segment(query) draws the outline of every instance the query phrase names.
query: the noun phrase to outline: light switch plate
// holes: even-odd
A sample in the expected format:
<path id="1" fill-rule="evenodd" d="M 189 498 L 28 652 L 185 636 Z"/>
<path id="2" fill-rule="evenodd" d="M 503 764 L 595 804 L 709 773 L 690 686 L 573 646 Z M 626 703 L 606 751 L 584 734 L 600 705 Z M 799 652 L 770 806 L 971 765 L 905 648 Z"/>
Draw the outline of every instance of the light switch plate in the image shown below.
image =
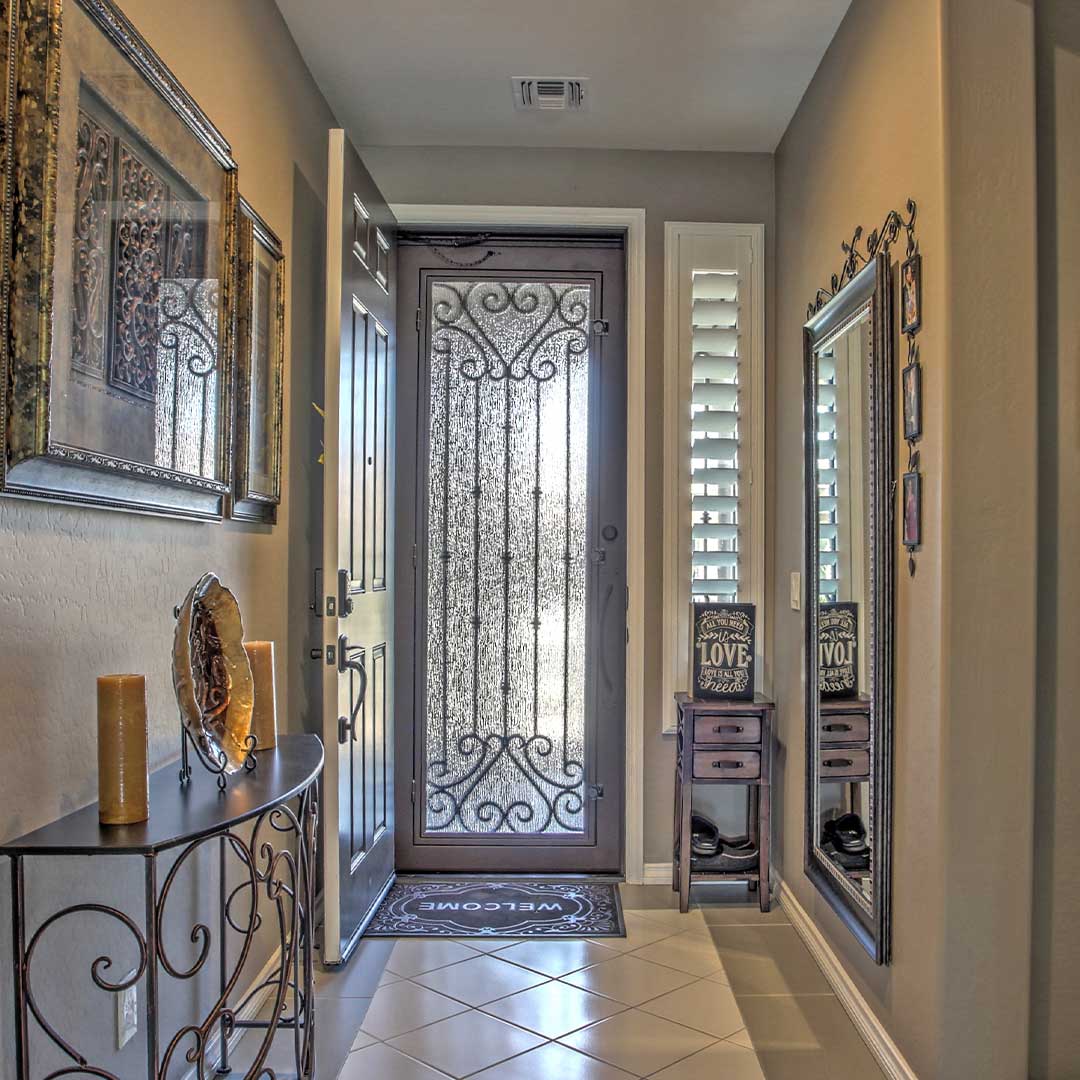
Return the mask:
<path id="1" fill-rule="evenodd" d="M 792 610 L 797 611 L 801 610 L 801 572 L 796 571 L 790 574 L 790 604 Z"/>
<path id="2" fill-rule="evenodd" d="M 137 982 L 124 990 L 116 993 L 116 1026 L 117 1050 L 123 1049 L 137 1033 L 138 1027 L 138 1017 Z M 126 981 L 135 977 L 136 972 L 133 968 L 122 981 Z"/>

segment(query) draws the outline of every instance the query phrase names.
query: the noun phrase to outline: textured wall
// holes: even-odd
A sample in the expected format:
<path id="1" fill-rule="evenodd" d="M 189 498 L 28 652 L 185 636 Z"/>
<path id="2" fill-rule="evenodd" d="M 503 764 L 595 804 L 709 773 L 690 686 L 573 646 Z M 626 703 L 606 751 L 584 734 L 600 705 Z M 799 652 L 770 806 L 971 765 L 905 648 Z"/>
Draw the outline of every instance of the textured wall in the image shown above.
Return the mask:
<path id="1" fill-rule="evenodd" d="M 265 0 L 192 0 L 180 6 L 151 0 L 124 0 L 124 10 L 230 141 L 240 170 L 240 189 L 282 238 L 287 258 L 286 493 L 277 528 L 194 524 L 0 499 L 0 724 L 5 749 L 0 759 L 0 834 L 9 838 L 96 799 L 95 676 L 111 671 L 147 673 L 153 765 L 162 764 L 177 754 L 177 718 L 169 678 L 173 607 L 202 572 L 213 568 L 236 592 L 242 605 L 247 635 L 279 642 L 279 695 L 285 726 L 298 730 L 318 714 L 318 702 L 305 695 L 303 663 L 310 629 L 306 601 L 312 555 L 321 541 L 311 502 L 319 498 L 318 435 L 309 401 L 321 399 L 322 254 L 327 130 L 334 121 L 273 5 Z M 102 1023 L 98 1010 L 111 1018 L 112 1002 L 96 991 L 79 1004 L 84 1024 Z M 8 897 L 8 869 L 0 868 L 0 896 Z M 8 1024 L 7 998 L 0 999 L 0 1024 Z M 130 895 L 128 884 L 116 884 L 116 896 Z M 8 978 L 0 980 L 0 994 L 7 994 Z M 80 881 L 91 882 L 85 866 Z"/>
<path id="2" fill-rule="evenodd" d="M 1080 6 L 1072 0 L 1046 0 L 1037 5 L 1040 342 L 1039 417 L 1039 647 L 1036 817 L 1030 1073 L 1034 1080 L 1075 1080 L 1080 1077 L 1080 891 L 1080 790 L 1071 772 L 1080 757 L 1080 728 L 1076 723 L 1080 684 L 1080 567 L 1074 555 L 1080 524 L 1080 310 L 1075 300 L 1080 293 L 1080 135 L 1075 119 L 1080 112 Z"/>
<path id="3" fill-rule="evenodd" d="M 412 203 L 642 207 L 646 209 L 646 423 L 644 432 L 646 464 L 646 566 L 658 568 L 648 576 L 645 606 L 645 626 L 659 626 L 662 616 L 663 396 L 663 225 L 666 220 L 764 222 L 767 246 L 772 243 L 773 218 L 772 165 L 771 155 L 534 149 L 446 148 L 367 148 L 361 156 L 389 202 Z M 645 807 L 645 862 L 663 862 L 671 859 L 670 827 L 673 757 L 672 738 L 660 736 L 663 715 L 673 706 L 661 700 L 661 652 L 659 648 L 647 650 L 645 672 Z M 767 263 L 766 296 L 771 284 L 771 258 Z"/>
<path id="4" fill-rule="evenodd" d="M 855 0 L 776 154 L 778 269 L 775 338 L 774 571 L 780 581 L 800 565 L 800 328 L 807 300 L 839 264 L 838 244 L 859 221 L 868 229 L 909 195 L 919 201 L 925 319 L 919 339 L 924 365 L 924 545 L 913 580 L 898 543 L 892 967 L 875 969 L 802 875 L 803 769 L 801 620 L 777 589 L 774 628 L 783 763 L 780 856 L 783 874 L 920 1077 L 1018 1078 L 1026 1074 L 1034 705 L 1034 566 L 1019 553 L 1034 550 L 1035 479 L 1034 176 L 1031 7 L 1019 0 Z"/>

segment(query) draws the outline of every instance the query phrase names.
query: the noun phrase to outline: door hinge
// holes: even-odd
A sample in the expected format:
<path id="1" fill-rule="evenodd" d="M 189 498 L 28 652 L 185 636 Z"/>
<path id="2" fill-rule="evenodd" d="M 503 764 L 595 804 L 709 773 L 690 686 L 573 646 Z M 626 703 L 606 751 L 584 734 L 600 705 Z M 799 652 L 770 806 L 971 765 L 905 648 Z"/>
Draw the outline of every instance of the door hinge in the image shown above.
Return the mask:
<path id="1" fill-rule="evenodd" d="M 592 329 L 594 334 L 599 337 L 608 336 L 610 332 L 610 322 L 605 319 L 595 319 L 592 324 Z"/>
<path id="2" fill-rule="evenodd" d="M 416 781 L 414 777 L 411 782 L 411 788 L 410 795 L 411 803 L 415 806 L 416 798 Z"/>
<path id="3" fill-rule="evenodd" d="M 418 307 L 416 310 L 415 325 L 417 333 L 421 330 L 422 324 L 422 309 Z"/>
<path id="4" fill-rule="evenodd" d="M 412 546 L 412 563 L 415 569 L 418 562 L 418 546 L 414 543 Z"/>
<path id="5" fill-rule="evenodd" d="M 592 800 L 598 800 L 604 798 L 604 786 L 601 784 L 589 784 L 586 788 L 588 798 Z"/>

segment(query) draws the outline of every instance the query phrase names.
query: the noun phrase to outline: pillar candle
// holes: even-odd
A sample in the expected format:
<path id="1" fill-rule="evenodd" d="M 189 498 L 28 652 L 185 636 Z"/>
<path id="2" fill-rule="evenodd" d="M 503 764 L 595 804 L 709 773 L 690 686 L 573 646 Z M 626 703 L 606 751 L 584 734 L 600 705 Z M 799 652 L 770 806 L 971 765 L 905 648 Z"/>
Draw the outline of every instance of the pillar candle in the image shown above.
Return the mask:
<path id="1" fill-rule="evenodd" d="M 103 825 L 131 824 L 146 821 L 149 815 L 148 736 L 145 679 L 142 675 L 119 674 L 102 676 L 97 679 L 98 722 L 99 819 Z"/>
<path id="2" fill-rule="evenodd" d="M 251 665 L 254 687 L 254 701 L 251 726 L 251 731 L 256 737 L 256 750 L 268 749 L 276 746 L 277 734 L 276 695 L 274 667 L 274 643 L 270 641 L 252 641 L 243 643 Z"/>

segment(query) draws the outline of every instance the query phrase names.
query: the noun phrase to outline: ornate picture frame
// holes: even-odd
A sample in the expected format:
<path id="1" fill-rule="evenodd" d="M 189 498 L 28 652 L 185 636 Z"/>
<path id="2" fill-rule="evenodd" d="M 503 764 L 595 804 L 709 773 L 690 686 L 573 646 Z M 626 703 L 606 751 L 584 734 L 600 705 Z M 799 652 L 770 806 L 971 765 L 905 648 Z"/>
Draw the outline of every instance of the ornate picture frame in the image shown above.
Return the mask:
<path id="1" fill-rule="evenodd" d="M 238 279 L 234 369 L 236 380 L 236 411 L 233 482 L 229 513 L 231 518 L 275 525 L 281 495 L 284 360 L 285 343 L 284 252 L 279 238 L 242 196 L 238 203 Z"/>
<path id="2" fill-rule="evenodd" d="M 6 495 L 205 520 L 221 520 L 231 485 L 230 434 L 237 180 L 230 146 L 112 0 L 5 0 L 2 37 L 4 76 L 0 100 L 0 167 L 3 177 L 0 442 L 0 492 Z"/>

